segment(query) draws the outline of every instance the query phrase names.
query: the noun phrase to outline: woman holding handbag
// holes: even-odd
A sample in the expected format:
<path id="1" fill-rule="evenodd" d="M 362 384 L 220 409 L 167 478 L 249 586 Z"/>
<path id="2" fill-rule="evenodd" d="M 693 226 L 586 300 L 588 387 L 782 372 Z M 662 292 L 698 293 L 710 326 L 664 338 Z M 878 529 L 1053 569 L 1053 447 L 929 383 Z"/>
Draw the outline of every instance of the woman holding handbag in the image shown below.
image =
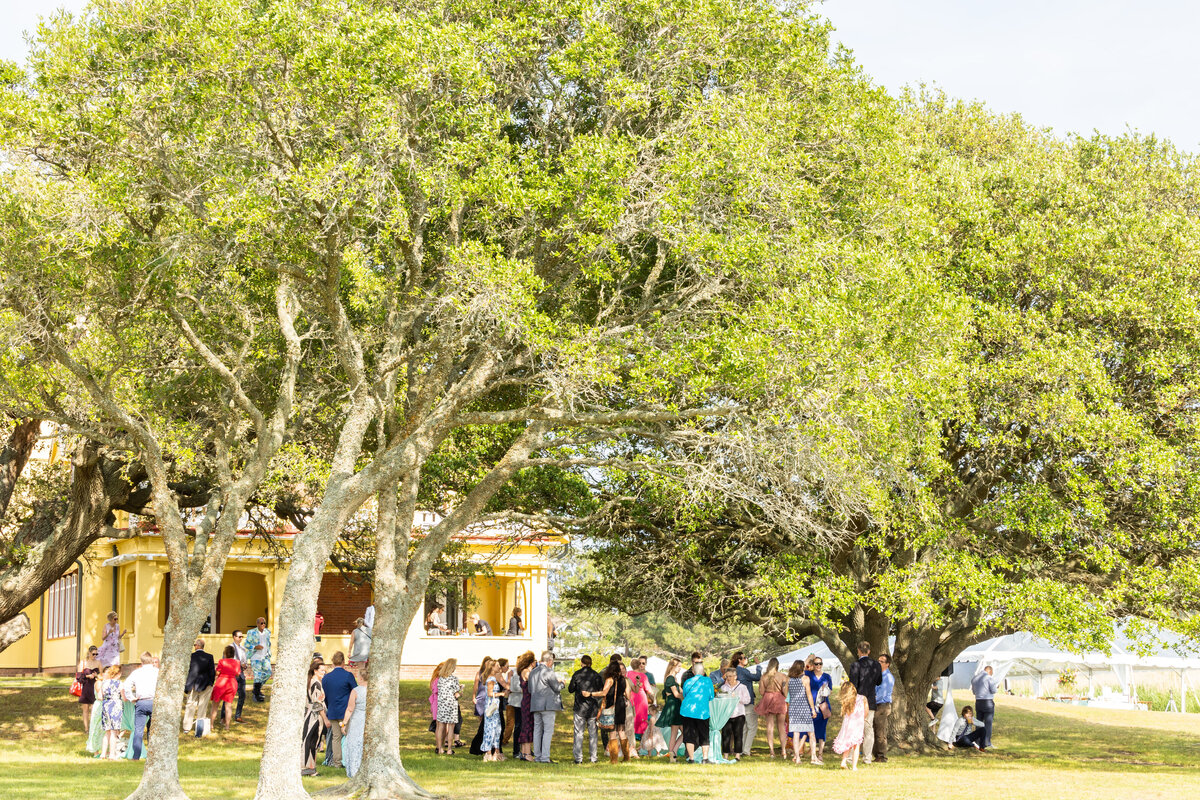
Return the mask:
<path id="1" fill-rule="evenodd" d="M 826 742 L 827 724 L 833 712 L 829 701 L 833 689 L 831 676 L 823 673 L 823 662 L 821 658 L 814 655 L 809 655 L 806 666 L 806 674 L 809 678 L 816 711 L 814 715 L 814 735 L 817 742 L 816 764 L 823 764 L 823 753 Z"/>
<path id="2" fill-rule="evenodd" d="M 71 693 L 79 698 L 85 732 L 90 732 L 92 711 L 96 700 L 96 682 L 102 667 L 98 657 L 98 648 L 94 646 L 89 646 L 85 657 L 79 662 L 74 683 L 72 687 Z"/>
<path id="3" fill-rule="evenodd" d="M 619 655 L 614 654 L 601 676 L 604 682 L 599 694 L 603 699 L 597 716 L 598 728 L 608 734 L 607 750 L 612 764 L 617 763 L 620 756 L 623 761 L 629 761 L 629 745 L 625 728 L 629 696 L 629 686 L 622 672 L 623 665 Z M 598 693 L 585 693 L 592 697 Z"/>

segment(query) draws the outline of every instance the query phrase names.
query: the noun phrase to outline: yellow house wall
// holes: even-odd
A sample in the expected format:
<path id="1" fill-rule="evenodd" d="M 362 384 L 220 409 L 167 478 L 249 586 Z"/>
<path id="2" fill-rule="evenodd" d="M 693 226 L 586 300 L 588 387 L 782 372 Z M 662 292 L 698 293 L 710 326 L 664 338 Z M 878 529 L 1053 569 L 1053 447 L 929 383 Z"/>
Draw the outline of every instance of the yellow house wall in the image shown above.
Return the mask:
<path id="1" fill-rule="evenodd" d="M 108 611 L 117 610 L 121 625 L 131 631 L 121 661 L 132 664 L 142 651 L 161 652 L 163 640 L 159 613 L 166 603 L 164 577 L 168 570 L 165 561 L 139 558 L 116 567 L 117 601 L 113 607 L 114 568 L 99 566 L 114 555 L 114 542 L 97 544 L 86 556 L 81 584 L 82 611 L 79 637 L 47 640 L 45 622 L 36 601 L 26 609 L 34 632 L 0 653 L 0 669 L 37 670 L 40 640 L 42 669 L 75 667 L 76 649 L 99 644 Z M 534 548 L 515 548 L 495 565 L 499 575 L 480 579 L 471 589 L 476 602 L 465 610 L 478 612 L 499 635 L 504 632 L 515 597 L 522 597 L 527 628 L 525 637 L 426 636 L 423 609 L 416 614 L 406 635 L 403 657 L 404 665 L 433 665 L 453 656 L 462 664 L 477 664 L 486 656 L 514 658 L 526 649 L 538 653 L 545 648 L 549 590 L 543 560 Z M 219 652 L 235 628 L 247 628 L 261 612 L 256 608 L 265 602 L 269 627 L 276 628 L 288 567 L 273 561 L 230 560 L 228 581 L 223 586 L 218 629 L 208 636 L 210 652 Z M 142 536 L 116 542 L 119 553 L 159 556 L 164 546 L 157 536 Z M 329 658 L 335 650 L 350 653 L 349 635 L 324 635 L 314 649 Z M 246 558 L 266 553 L 258 541 L 238 541 L 233 553 Z M 255 581 L 263 581 L 252 599 L 243 595 Z M 516 592 L 521 584 L 527 591 Z"/>
<path id="2" fill-rule="evenodd" d="M 87 646 L 100 644 L 102 630 L 111 607 L 112 589 L 112 569 L 99 566 L 101 562 L 112 554 L 112 545 L 96 545 L 81 559 L 83 568 L 79 589 L 81 606 L 79 618 L 78 642 L 75 636 L 56 639 L 48 639 L 43 602 L 35 601 L 24 610 L 31 622 L 31 634 L 18 641 L 0 653 L 0 670 L 14 669 L 31 670 L 39 667 L 39 641 L 41 645 L 40 665 L 44 669 L 56 669 L 73 668 L 77 663 L 76 652 L 86 652 Z"/>
<path id="3" fill-rule="evenodd" d="M 30 620 L 31 633 L 11 645 L 0 653 L 0 669 L 29 669 L 38 667 L 38 644 L 41 639 L 38 634 L 39 630 L 44 630 L 44 623 L 39 612 L 39 602 L 34 602 L 25 608 L 24 612 Z"/>

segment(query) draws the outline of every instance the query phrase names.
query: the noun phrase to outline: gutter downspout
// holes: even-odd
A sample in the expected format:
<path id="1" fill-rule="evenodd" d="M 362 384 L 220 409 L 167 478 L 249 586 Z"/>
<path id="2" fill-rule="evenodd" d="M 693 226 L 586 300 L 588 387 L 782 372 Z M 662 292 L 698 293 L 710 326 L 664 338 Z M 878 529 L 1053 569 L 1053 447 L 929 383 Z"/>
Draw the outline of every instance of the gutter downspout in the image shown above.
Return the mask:
<path id="1" fill-rule="evenodd" d="M 112 568 L 112 589 L 111 593 L 112 597 L 111 606 L 111 610 L 118 611 L 118 580 L 119 566 L 115 565 Z M 113 557 L 115 558 L 120 554 L 115 543 L 112 547 Z"/>
<path id="2" fill-rule="evenodd" d="M 43 661 L 44 638 L 42 634 L 42 630 L 44 617 L 45 593 L 43 593 L 39 599 L 38 626 L 38 666 L 37 668 L 39 676 L 42 673 Z"/>
<path id="3" fill-rule="evenodd" d="M 76 665 L 81 661 L 82 632 L 81 628 L 82 624 L 83 594 L 83 566 L 80 559 L 76 559 L 74 563 L 76 564 L 78 570 L 77 575 L 77 602 L 76 625 Z"/>

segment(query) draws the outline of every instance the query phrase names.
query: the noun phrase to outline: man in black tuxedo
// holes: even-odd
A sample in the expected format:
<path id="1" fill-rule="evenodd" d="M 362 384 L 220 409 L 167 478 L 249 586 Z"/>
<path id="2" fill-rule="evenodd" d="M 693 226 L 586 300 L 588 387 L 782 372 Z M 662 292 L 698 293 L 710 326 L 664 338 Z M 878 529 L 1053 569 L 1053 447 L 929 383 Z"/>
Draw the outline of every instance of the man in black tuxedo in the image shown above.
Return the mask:
<path id="1" fill-rule="evenodd" d="M 189 669 L 185 685 L 186 698 L 183 721 L 183 731 L 190 731 L 196 719 L 208 717 L 211 691 L 215 681 L 215 668 L 213 656 L 204 650 L 205 644 L 204 639 L 197 639 L 194 644 L 194 651 L 191 655 Z"/>
<path id="2" fill-rule="evenodd" d="M 847 674 L 849 681 L 854 684 L 858 694 L 864 696 L 867 701 L 868 709 L 864 729 L 864 735 L 861 752 L 865 763 L 874 763 L 874 721 L 877 705 L 876 688 L 882 684 L 882 667 L 877 660 L 870 658 L 871 647 L 869 642 L 863 641 L 858 644 L 857 652 L 859 656 L 858 660 L 850 665 Z"/>

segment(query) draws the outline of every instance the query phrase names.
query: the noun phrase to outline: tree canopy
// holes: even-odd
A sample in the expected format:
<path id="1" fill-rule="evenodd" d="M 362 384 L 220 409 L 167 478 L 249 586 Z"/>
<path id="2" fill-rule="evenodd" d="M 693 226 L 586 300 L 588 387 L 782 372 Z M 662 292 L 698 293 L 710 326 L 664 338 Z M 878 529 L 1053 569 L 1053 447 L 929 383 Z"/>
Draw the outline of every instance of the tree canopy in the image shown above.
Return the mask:
<path id="1" fill-rule="evenodd" d="M 601 577 L 576 591 L 577 603 L 602 600 L 633 613 L 652 608 L 713 622 L 729 620 L 760 622 L 782 642 L 818 634 L 848 663 L 860 638 L 880 652 L 895 635 L 894 667 L 914 714 L 902 736 L 920 738 L 920 699 L 932 679 L 967 645 L 1004 632 L 1026 629 L 1078 647 L 1104 647 L 1115 618 L 1136 629 L 1142 621 L 1200 636 L 1200 531 L 1197 526 L 1198 365 L 1200 354 L 1200 224 L 1196 204 L 1196 160 L 1165 143 L 1137 136 L 1060 140 L 972 105 L 927 96 L 907 102 L 897 131 L 909 184 L 901 200 L 910 223 L 895 229 L 905 248 L 926 253 L 939 293 L 949 296 L 961 332 L 955 343 L 926 343 L 932 352 L 952 355 L 942 363 L 940 399 L 912 418 L 900 394 L 854 431 L 893 425 L 892 447 L 880 451 L 866 435 L 854 457 L 870 488 L 848 496 L 829 493 L 843 466 L 803 470 L 787 464 L 788 487 L 766 483 L 763 495 L 694 503 L 691 475 L 764 483 L 759 458 L 773 456 L 779 439 L 760 446 L 754 458 L 729 449 L 696 454 L 694 465 L 666 478 L 614 477 L 609 491 L 631 499 L 588 529 L 605 543 L 592 555 Z M 784 439 L 819 454 L 803 437 L 807 419 L 790 421 Z M 651 574 L 630 577 L 624 564 L 638 557 Z M 829 370 L 853 370 L 853 363 L 830 361 Z M 789 512 L 806 525 L 780 524 Z M 907 417 L 916 427 L 893 427 Z"/>
<path id="2" fill-rule="evenodd" d="M 938 98 L 892 99 L 868 80 L 805 4 L 711 0 L 457 0 L 399 3 L 368 0 L 98 2 L 84 14 L 42 27 L 26 73 L 6 69 L 0 103 L 0 334 L 6 338 L 0 408 L 16 418 L 51 419 L 141 465 L 175 570 L 166 686 L 179 677 L 198 613 L 211 605 L 223 566 L 222 544 L 247 504 L 301 517 L 277 632 L 277 680 L 258 797 L 305 797 L 295 763 L 319 578 L 351 520 L 374 500 L 369 559 L 378 595 L 372 681 L 396 678 L 404 631 L 451 536 L 488 515 L 582 519 L 604 581 L 591 595 L 615 606 L 657 603 L 678 616 L 735 613 L 783 638 L 810 632 L 837 646 L 896 633 L 899 674 L 915 688 L 970 639 L 1015 626 L 1080 637 L 1116 614 L 1186 625 L 1199 596 L 1195 520 L 1197 273 L 1194 161 L 1165 144 L 1137 137 L 1061 142 L 1013 120 Z M 392 797 L 422 795 L 400 767 L 395 693 L 371 694 L 363 772 L 345 791 Z M 182 530 L 180 481 L 203 477 L 207 512 L 198 536 Z M 448 499 L 446 517 L 417 540 L 411 534 L 416 507 Z M 153 767 L 142 787 L 146 797 L 182 796 L 172 772 Z M 628 562 L 644 565 L 640 584 L 618 595 Z M 154 759 L 175 757 L 165 737 L 150 748 Z"/>

